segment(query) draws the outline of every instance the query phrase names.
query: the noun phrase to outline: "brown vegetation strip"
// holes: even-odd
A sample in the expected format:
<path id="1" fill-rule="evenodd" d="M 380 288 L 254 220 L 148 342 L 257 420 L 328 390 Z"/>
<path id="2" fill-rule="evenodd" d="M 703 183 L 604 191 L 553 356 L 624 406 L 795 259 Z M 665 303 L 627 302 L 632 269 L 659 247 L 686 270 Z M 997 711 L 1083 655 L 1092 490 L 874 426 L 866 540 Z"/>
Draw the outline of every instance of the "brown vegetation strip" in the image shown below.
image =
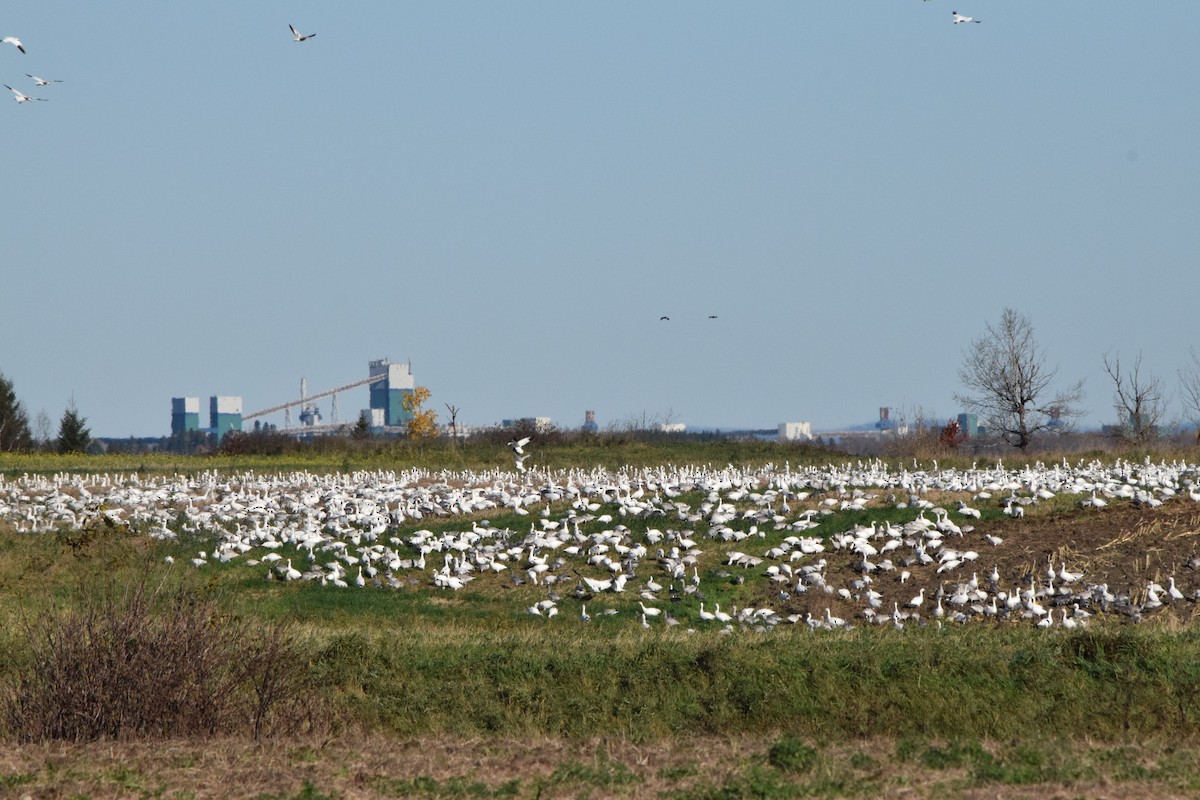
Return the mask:
<path id="1" fill-rule="evenodd" d="M 606 738 L 589 741 L 433 738 L 400 740 L 378 736 L 363 738 L 273 740 L 257 744 L 241 739 L 141 743 L 39 744 L 0 749 L 0 796 L 38 798 L 159 796 L 164 797 L 386 797 L 501 796 L 519 798 L 604 798 L 685 797 L 736 785 L 755 770 L 771 770 L 767 757 L 772 739 L 679 737 L 645 746 Z M 898 743 L 892 740 L 864 740 L 828 748 L 821 757 L 836 767 L 819 767 L 797 780 L 819 779 L 819 771 L 854 771 L 858 780 L 851 786 L 815 792 L 818 796 L 960 797 L 964 798 L 1073 797 L 1141 799 L 1187 797 L 1195 787 L 1117 773 L 1052 783 L 972 783 L 963 767 L 931 768 L 918 757 L 897 758 Z M 1096 753 L 1101 761 L 1118 751 L 1136 769 L 1181 752 L 1180 745 L 1151 743 L 1132 747 L 1090 750 L 1083 743 L 1063 747 L 1082 759 Z"/>

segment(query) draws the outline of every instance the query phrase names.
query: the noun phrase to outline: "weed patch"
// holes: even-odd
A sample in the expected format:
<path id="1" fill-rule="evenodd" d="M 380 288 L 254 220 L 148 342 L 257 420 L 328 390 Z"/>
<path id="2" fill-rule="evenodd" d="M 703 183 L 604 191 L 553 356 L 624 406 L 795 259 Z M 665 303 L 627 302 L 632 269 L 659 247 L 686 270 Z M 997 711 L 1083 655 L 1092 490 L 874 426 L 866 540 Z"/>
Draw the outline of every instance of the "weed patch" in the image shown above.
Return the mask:
<path id="1" fill-rule="evenodd" d="M 183 592 L 165 598 L 147 591 L 144 581 L 119 596 L 104 595 L 90 599 L 77 611 L 56 610 L 25 622 L 24 631 L 30 658 L 0 700 L 0 716 L 10 737 L 20 741 L 170 738 L 243 732 L 248 719 L 250 732 L 257 739 L 269 730 L 296 731 L 313 721 L 310 698 L 316 697 L 299 643 L 281 625 L 263 629 L 220 615 L 214 601 Z"/>
<path id="2" fill-rule="evenodd" d="M 774 768 L 793 773 L 806 773 L 812 770 L 817 761 L 818 751 L 799 740 L 791 738 L 784 738 L 772 745 L 768 752 L 768 761 Z"/>

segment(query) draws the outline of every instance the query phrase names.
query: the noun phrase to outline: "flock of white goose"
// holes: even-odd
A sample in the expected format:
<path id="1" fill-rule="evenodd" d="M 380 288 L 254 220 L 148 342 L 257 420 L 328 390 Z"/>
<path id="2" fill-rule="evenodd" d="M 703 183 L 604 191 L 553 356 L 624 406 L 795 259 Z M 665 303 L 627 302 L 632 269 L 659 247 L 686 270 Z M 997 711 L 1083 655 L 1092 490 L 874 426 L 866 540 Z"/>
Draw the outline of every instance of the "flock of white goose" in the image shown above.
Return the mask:
<path id="1" fill-rule="evenodd" d="M 648 627 L 682 625 L 687 629 L 773 628 L 783 622 L 824 629 L 869 624 L 903 626 L 1002 620 L 1045 627 L 1077 627 L 1097 614 L 1135 620 L 1173 603 L 1192 603 L 1200 594 L 1180 575 L 1119 588 L 1051 556 L 1040 568 L 1007 575 L 993 562 L 1004 544 L 1004 524 L 976 532 L 981 507 L 1018 518 L 1028 506 L 1066 494 L 1083 507 L 1132 502 L 1149 510 L 1167 503 L 1200 503 L 1200 467 L 1185 463 L 1066 463 L 1017 469 L 916 469 L 876 461 L 808 468 L 664 467 L 654 469 L 454 472 L 255 473 L 142 476 L 135 474 L 62 474 L 0 479 L 0 526 L 31 535 L 110 522 L 160 540 L 192 545 L 191 565 L 202 570 L 217 562 L 251 565 L 269 580 L 310 582 L 332 588 L 458 590 L 480 578 L 522 588 L 518 607 L 544 620 L 620 615 Z M 908 520 L 839 527 L 837 512 L 849 510 Z M 721 597 L 753 598 L 753 605 L 721 607 Z"/>

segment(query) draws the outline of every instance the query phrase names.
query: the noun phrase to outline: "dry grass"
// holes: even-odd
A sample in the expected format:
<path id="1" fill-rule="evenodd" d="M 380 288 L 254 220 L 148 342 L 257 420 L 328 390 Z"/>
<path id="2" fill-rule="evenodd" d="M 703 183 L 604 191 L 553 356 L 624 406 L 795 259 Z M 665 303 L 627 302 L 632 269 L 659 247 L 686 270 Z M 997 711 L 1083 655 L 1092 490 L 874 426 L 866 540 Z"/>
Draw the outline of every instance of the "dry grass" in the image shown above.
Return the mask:
<path id="1" fill-rule="evenodd" d="M 282 625 L 262 628 L 222 615 L 215 601 L 184 592 L 163 596 L 147 589 L 144 580 L 118 595 L 98 594 L 77 610 L 52 609 L 50 613 L 26 619 L 22 627 L 30 658 L 0 697 L 0 714 L 6 735 L 23 742 L 144 739 L 246 733 L 256 739 L 269 730 L 297 730 L 305 725 L 305 699 L 312 696 L 301 646 Z"/>
<path id="2" fill-rule="evenodd" d="M 774 742 L 764 738 L 680 737 L 650 746 L 611 739 L 572 742 L 550 739 L 411 739 L 369 738 L 273 740 L 256 745 L 243 739 L 142 743 L 38 744 L 0 750 L 0 795 L 37 798 L 212 797 L 435 797 L 588 798 L 845 796 L 931 798 L 1167 798 L 1195 796 L 1195 782 L 1184 773 L 1195 763 L 1196 751 L 1164 742 L 1121 747 L 1054 746 L 1042 781 L 1037 774 L 998 774 L 982 779 L 971 761 L 958 758 L 964 751 L 999 759 L 1037 752 L 1037 748 L 994 744 L 956 749 L 955 744 L 869 739 L 818 750 L 812 768 L 793 773 L 770 766 L 768 754 Z"/>

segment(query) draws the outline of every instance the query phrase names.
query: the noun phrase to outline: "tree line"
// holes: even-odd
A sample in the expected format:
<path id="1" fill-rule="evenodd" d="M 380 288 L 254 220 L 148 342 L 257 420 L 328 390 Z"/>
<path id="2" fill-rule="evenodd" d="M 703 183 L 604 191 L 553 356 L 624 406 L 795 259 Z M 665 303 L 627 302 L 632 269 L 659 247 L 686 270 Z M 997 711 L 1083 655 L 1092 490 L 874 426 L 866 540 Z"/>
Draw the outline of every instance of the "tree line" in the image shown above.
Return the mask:
<path id="1" fill-rule="evenodd" d="M 1011 308 L 1004 308 L 998 324 L 986 323 L 985 332 L 966 348 L 958 375 L 965 391 L 955 395 L 955 400 L 977 415 L 988 435 L 1024 451 L 1038 435 L 1072 432 L 1075 420 L 1084 415 L 1082 379 L 1062 386 L 1058 379 L 1058 366 L 1048 366 L 1046 350 L 1038 344 L 1030 318 Z M 1163 379 L 1143 368 L 1141 352 L 1130 362 L 1123 362 L 1119 353 L 1104 353 L 1103 366 L 1113 385 L 1113 406 L 1117 420 L 1103 430 L 1114 439 L 1132 443 L 1147 443 L 1164 435 L 1168 417 Z M 1192 348 L 1189 362 L 1178 371 L 1180 394 L 1187 420 L 1200 429 L 1200 358 Z"/>
<path id="2" fill-rule="evenodd" d="M 986 323 L 984 333 L 966 347 L 958 374 L 963 390 L 954 399 L 977 417 L 985 436 L 1024 451 L 1036 438 L 1073 432 L 1076 420 L 1083 416 L 1083 380 L 1060 386 L 1058 367 L 1048 365 L 1046 349 L 1038 343 L 1030 318 L 1011 308 L 1004 308 L 998 323 Z M 1131 362 L 1123 361 L 1119 353 L 1104 353 L 1103 366 L 1113 385 L 1113 406 L 1117 420 L 1103 430 L 1115 440 L 1143 444 L 1163 436 L 1168 422 L 1163 379 L 1144 368 L 1140 351 Z M 42 435 L 35 437 L 27 414 L 17 398 L 12 382 L 0 372 L 0 452 L 45 449 L 64 453 L 85 451 L 92 438 L 85 418 L 77 410 L 73 396 L 61 418 L 57 438 L 49 439 L 49 420 L 43 411 L 38 417 Z M 438 436 L 435 411 L 423 407 L 430 397 L 429 389 L 420 386 L 404 400 L 409 438 L 422 439 Z M 1189 362 L 1178 370 L 1179 392 L 1187 420 L 1200 431 L 1200 355 L 1191 348 Z M 953 449 L 966 441 L 966 435 L 953 420 L 942 430 L 942 442 Z M 368 434 L 364 419 L 352 432 L 360 439 Z M 459 409 L 449 405 L 453 425 Z"/>
<path id="3" fill-rule="evenodd" d="M 42 449 L 56 450 L 61 453 L 84 452 L 92 439 L 86 418 L 80 414 L 72 397 L 60 420 L 57 438 L 51 440 L 48 435 L 49 423 L 43 412 L 43 426 L 47 431 L 40 437 L 35 437 L 27 414 L 16 395 L 12 381 L 0 373 L 0 452 L 27 451 Z"/>

